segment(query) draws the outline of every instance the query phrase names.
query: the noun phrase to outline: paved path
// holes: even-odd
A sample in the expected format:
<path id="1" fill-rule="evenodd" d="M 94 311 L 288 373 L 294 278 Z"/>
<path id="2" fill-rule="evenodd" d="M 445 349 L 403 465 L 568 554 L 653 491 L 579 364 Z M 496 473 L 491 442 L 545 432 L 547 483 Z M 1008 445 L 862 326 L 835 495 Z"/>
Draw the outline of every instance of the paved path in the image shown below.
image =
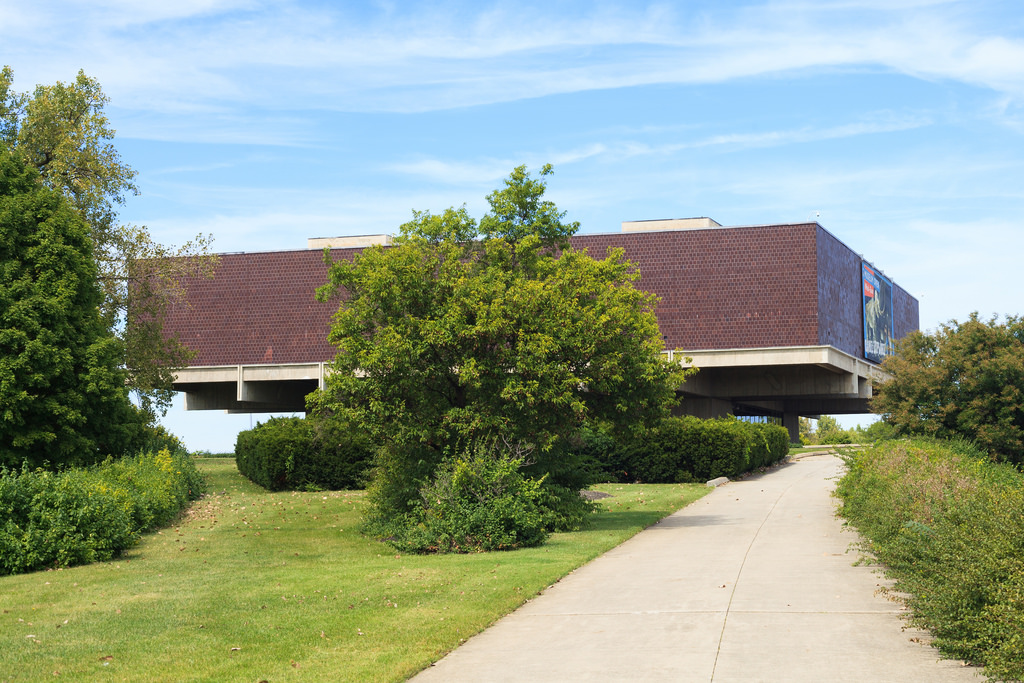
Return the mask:
<path id="1" fill-rule="evenodd" d="M 875 593 L 882 580 L 870 567 L 852 566 L 858 555 L 847 549 L 855 537 L 834 518 L 831 491 L 841 463 L 834 456 L 816 456 L 790 462 L 766 474 L 727 484 L 578 570 L 414 678 L 414 682 L 564 681 L 839 682 L 949 683 L 984 680 L 975 669 L 938 658 L 937 651 L 917 641 L 923 634 L 902 630 L 899 605 Z"/>

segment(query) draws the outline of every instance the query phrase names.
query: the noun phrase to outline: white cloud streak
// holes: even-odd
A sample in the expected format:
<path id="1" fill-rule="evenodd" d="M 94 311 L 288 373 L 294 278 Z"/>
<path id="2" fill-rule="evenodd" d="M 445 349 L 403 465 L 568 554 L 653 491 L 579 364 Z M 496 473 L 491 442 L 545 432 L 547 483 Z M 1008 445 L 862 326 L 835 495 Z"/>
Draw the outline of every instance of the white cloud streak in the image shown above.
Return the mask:
<path id="1" fill-rule="evenodd" d="M 796 74 L 809 69 L 881 69 L 927 79 L 949 79 L 989 89 L 1017 103 L 1024 97 L 1024 39 L 987 24 L 970 2 L 904 2 L 770 3 L 694 14 L 674 5 L 620 6 L 587 4 L 573 13 L 495 3 L 478 8 L 449 4 L 439 8 L 396 11 L 345 5 L 340 9 L 297 2 L 257 2 L 205 0 L 167 4 L 110 0 L 100 3 L 38 3 L 31 11 L 8 0 L 0 5 L 0 39 L 19 79 L 42 83 L 74 76 L 60 71 L 70 60 L 99 78 L 120 109 L 170 113 L 207 122 L 256 106 L 262 113 L 305 109 L 412 112 L 479 105 L 564 93 L 657 84 L 718 83 L 767 74 Z M 186 125 L 160 130 L 138 126 L 131 135 L 191 139 Z M 238 136 L 259 137 L 243 125 Z"/>

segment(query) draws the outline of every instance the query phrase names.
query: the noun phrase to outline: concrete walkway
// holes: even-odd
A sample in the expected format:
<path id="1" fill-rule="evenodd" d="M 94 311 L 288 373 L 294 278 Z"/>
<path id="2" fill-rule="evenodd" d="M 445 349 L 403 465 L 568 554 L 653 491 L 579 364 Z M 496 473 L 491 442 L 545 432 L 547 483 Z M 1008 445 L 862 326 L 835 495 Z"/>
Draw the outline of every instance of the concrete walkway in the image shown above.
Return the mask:
<path id="1" fill-rule="evenodd" d="M 985 680 L 972 668 L 938 658 L 937 651 L 921 642 L 924 634 L 902 629 L 899 605 L 875 593 L 884 580 L 869 567 L 853 566 L 858 553 L 847 550 L 855 535 L 841 529 L 830 494 L 842 463 L 834 456 L 816 456 L 790 462 L 763 475 L 727 484 L 580 569 L 412 679 L 415 683 L 515 681 L 695 681 L 720 683 L 767 681 L 946 683 Z"/>

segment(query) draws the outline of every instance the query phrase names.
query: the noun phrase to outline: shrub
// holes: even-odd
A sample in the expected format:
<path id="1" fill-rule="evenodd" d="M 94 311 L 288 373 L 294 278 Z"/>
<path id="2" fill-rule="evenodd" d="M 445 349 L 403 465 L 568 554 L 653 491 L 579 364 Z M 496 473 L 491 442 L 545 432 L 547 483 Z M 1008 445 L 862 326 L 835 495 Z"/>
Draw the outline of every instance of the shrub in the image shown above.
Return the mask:
<path id="1" fill-rule="evenodd" d="M 111 489 L 94 471 L 77 469 L 59 473 L 25 469 L 20 472 L 4 471 L 0 476 L 0 513 L 4 522 L 0 528 L 0 573 L 11 574 L 47 567 L 61 567 L 109 559 L 135 542 L 139 533 L 133 524 L 132 503 L 123 489 Z"/>
<path id="2" fill-rule="evenodd" d="M 876 386 L 870 406 L 902 435 L 921 435 L 942 438 L 961 437 L 974 441 L 995 460 L 1024 465 L 1024 318 L 1008 315 L 1002 323 L 995 317 L 983 321 L 975 311 L 964 323 L 953 320 L 940 326 L 934 334 L 912 332 L 900 341 L 894 354 L 884 359 L 883 368 L 892 378 Z"/>
<path id="3" fill-rule="evenodd" d="M 325 416 L 317 416 L 308 418 L 288 417 L 272 418 L 250 430 L 240 432 L 236 440 L 235 455 L 239 471 L 252 481 L 270 490 L 290 490 L 306 488 L 341 489 L 362 487 L 372 456 L 367 439 L 344 422 Z"/>
<path id="4" fill-rule="evenodd" d="M 859 438 L 859 433 L 855 430 L 844 430 L 835 418 L 829 415 L 823 415 L 818 419 L 817 430 L 810 434 L 809 443 L 827 445 L 849 444 L 858 442 Z"/>
<path id="5" fill-rule="evenodd" d="M 310 457 L 298 460 L 294 464 L 295 477 L 297 481 L 333 490 L 364 488 L 373 459 L 373 449 L 367 436 L 348 423 L 334 416 L 315 415 L 307 418 L 312 432 Z"/>
<path id="6" fill-rule="evenodd" d="M 690 470 L 698 480 L 707 480 L 723 476 L 734 477 L 750 468 L 749 454 L 750 438 L 749 424 L 733 419 L 700 420 L 696 418 L 686 418 L 679 449 L 684 455 Z"/>
<path id="7" fill-rule="evenodd" d="M 521 471 L 525 461 L 522 456 L 491 443 L 477 445 L 458 457 L 447 459 L 435 470 L 434 477 L 420 491 L 420 502 L 416 509 L 392 528 L 393 535 L 388 539 L 396 548 L 414 552 L 474 552 L 511 549 L 540 545 L 546 538 L 547 512 L 543 504 L 545 497 L 541 481 L 524 477 Z"/>
<path id="8" fill-rule="evenodd" d="M 204 488 L 202 478 L 190 457 L 185 454 L 173 454 L 167 448 L 157 452 L 106 462 L 102 469 L 102 476 L 106 481 L 118 484 L 129 492 L 133 501 L 135 522 L 138 529 L 147 530 L 167 525 L 192 501 L 200 496 Z"/>
<path id="9" fill-rule="evenodd" d="M 182 441 L 175 435 L 169 432 L 163 425 L 155 424 L 142 424 L 139 429 L 139 436 L 132 446 L 131 454 L 140 453 L 158 453 L 166 448 L 171 454 L 180 455 L 187 455 L 187 450 Z"/>
<path id="10" fill-rule="evenodd" d="M 818 441 L 823 445 L 831 445 L 852 444 L 857 443 L 858 439 L 857 432 L 850 430 L 840 430 L 838 431 L 831 431 L 821 436 Z"/>
<path id="11" fill-rule="evenodd" d="M 588 476 L 587 486 L 598 481 L 621 481 L 623 473 L 619 470 L 623 443 L 629 444 L 636 440 L 635 434 L 614 434 L 613 428 L 610 424 L 599 421 L 592 421 L 585 424 L 569 444 L 569 460 L 578 468 L 585 470 Z"/>
<path id="12" fill-rule="evenodd" d="M 650 483 L 693 481 L 693 473 L 686 465 L 680 449 L 680 441 L 685 418 L 665 418 L 655 427 L 649 430 L 631 442 L 623 445 L 617 454 L 616 470 L 621 473 L 623 481 L 640 481 Z"/>
<path id="13" fill-rule="evenodd" d="M 786 456 L 789 450 L 789 437 L 786 429 L 778 425 L 745 422 L 732 417 L 709 420 L 686 416 L 664 419 L 655 427 L 632 441 L 603 449 L 606 459 L 605 471 L 622 481 L 640 481 L 652 483 L 680 483 L 709 480 L 722 476 L 732 477 L 749 470 L 774 464 Z"/>
<path id="14" fill-rule="evenodd" d="M 751 442 L 748 465 L 750 469 L 769 466 L 779 462 L 788 455 L 790 446 L 788 430 L 780 425 L 767 423 L 751 423 L 739 422 L 746 426 Z"/>
<path id="15" fill-rule="evenodd" d="M 250 430 L 239 433 L 236 439 L 236 464 L 241 473 L 254 482 L 272 491 L 294 488 L 294 482 L 289 480 L 290 464 L 294 465 L 297 453 L 300 460 L 311 450 L 311 436 L 304 419 L 295 417 L 274 417 Z"/>
<path id="16" fill-rule="evenodd" d="M 859 440 L 863 443 L 871 443 L 883 440 L 892 439 L 896 437 L 896 428 L 892 425 L 882 420 L 878 420 L 862 430 L 859 436 Z"/>
<path id="17" fill-rule="evenodd" d="M 840 513 L 864 536 L 866 548 L 882 562 L 912 611 L 911 622 L 933 631 L 935 644 L 945 655 L 984 665 L 986 675 L 998 680 L 1020 680 L 1024 675 L 1024 476 L 1013 468 L 988 462 L 988 455 L 969 444 L 919 440 L 886 442 L 847 457 L 847 470 L 835 492 L 841 502 Z"/>
<path id="18" fill-rule="evenodd" d="M 24 467 L 19 471 L 0 469 L 0 574 L 12 574 L 50 567 L 61 567 L 110 559 L 137 542 L 141 533 L 167 523 L 202 492 L 202 481 L 190 458 L 163 451 L 115 461 L 110 460 L 88 469 L 70 469 L 58 473 Z"/>

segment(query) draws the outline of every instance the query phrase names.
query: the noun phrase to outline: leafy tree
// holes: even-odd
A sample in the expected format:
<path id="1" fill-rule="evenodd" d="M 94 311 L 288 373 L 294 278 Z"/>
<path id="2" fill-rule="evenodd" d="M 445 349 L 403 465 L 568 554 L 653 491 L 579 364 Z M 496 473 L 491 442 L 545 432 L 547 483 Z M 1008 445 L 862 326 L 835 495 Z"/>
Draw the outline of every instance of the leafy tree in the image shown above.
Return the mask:
<path id="1" fill-rule="evenodd" d="M 886 359 L 882 366 L 893 378 L 876 387 L 872 407 L 901 434 L 918 434 L 941 438 L 960 437 L 973 441 L 996 459 L 1024 464 L 1024 319 L 1010 316 L 1001 324 L 995 316 L 986 323 L 973 312 L 967 321 L 944 324 L 933 334 L 914 332 L 900 341 L 895 355 Z"/>
<path id="2" fill-rule="evenodd" d="M 121 342 L 110 334 L 99 308 L 102 302 L 88 227 L 62 196 L 37 182 L 38 174 L 4 146 L 0 145 L 0 465 L 90 464 L 110 453 L 120 454 L 141 435 L 144 418 L 128 401 L 124 371 L 120 367 L 123 351 Z"/>
<path id="3" fill-rule="evenodd" d="M 464 209 L 449 209 L 439 215 L 415 211 L 392 247 L 370 247 L 349 261 L 330 263 L 329 282 L 317 292 L 320 299 L 342 298 L 329 338 L 339 348 L 325 392 L 317 405 L 362 425 L 381 446 L 370 494 L 375 517 L 382 525 L 407 523 L 423 510 L 420 489 L 429 483 L 441 462 L 475 453 L 480 443 L 499 443 L 531 454 L 524 471 L 544 483 L 548 506 L 566 527 L 581 523 L 586 507 L 577 491 L 589 482 L 567 447 L 588 419 L 602 419 L 622 430 L 665 414 L 685 373 L 660 359 L 661 341 L 654 312 L 655 297 L 634 287 L 638 274 L 616 249 L 600 261 L 568 247 L 568 240 L 579 227 L 543 197 L 548 165 L 533 179 L 521 165 L 487 198 L 491 208 L 478 225 Z"/>
<path id="4" fill-rule="evenodd" d="M 844 430 L 835 417 L 828 415 L 821 415 L 817 421 L 817 429 L 814 437 L 816 442 L 820 444 L 836 444 L 853 443 L 856 439 L 854 430 Z"/>
<path id="5" fill-rule="evenodd" d="M 894 438 L 895 434 L 895 428 L 889 423 L 883 420 L 877 420 L 862 430 L 858 428 L 860 432 L 860 440 L 863 442 L 873 442 L 887 440 Z"/>
<path id="6" fill-rule="evenodd" d="M 181 293 L 179 282 L 184 274 L 210 273 L 216 262 L 206 253 L 211 239 L 201 236 L 175 250 L 154 242 L 145 227 L 118 223 L 116 208 L 128 194 L 137 194 L 135 171 L 122 161 L 111 141 L 115 135 L 103 110 L 108 101 L 98 82 L 80 71 L 74 82 L 37 86 L 31 94 L 12 90 L 13 71 L 8 66 L 0 70 L 0 140 L 39 173 L 39 181 L 64 195 L 89 228 L 102 296 L 100 306 L 106 326 L 117 334 L 124 346 L 129 386 L 137 393 L 146 411 L 166 410 L 173 393 L 170 388 L 174 370 L 187 364 L 192 354 L 175 339 L 165 339 L 161 326 L 169 303 Z"/>
<path id="7" fill-rule="evenodd" d="M 800 443 L 803 445 L 807 445 L 813 443 L 814 433 L 814 429 L 810 418 L 802 416 L 798 418 L 798 430 Z"/>

